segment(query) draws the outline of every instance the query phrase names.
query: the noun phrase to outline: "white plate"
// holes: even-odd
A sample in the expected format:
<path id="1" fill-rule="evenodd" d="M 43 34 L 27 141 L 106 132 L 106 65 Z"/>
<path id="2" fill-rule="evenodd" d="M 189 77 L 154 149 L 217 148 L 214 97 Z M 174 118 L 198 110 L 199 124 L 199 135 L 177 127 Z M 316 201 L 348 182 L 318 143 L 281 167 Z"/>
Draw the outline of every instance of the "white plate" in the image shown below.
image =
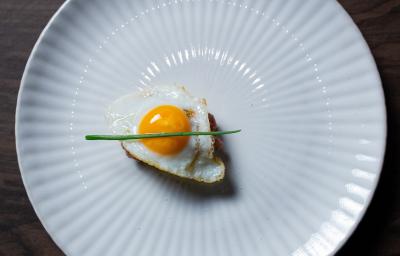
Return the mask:
<path id="1" fill-rule="evenodd" d="M 364 214 L 378 181 L 384 154 L 386 131 L 386 118 L 383 94 L 377 69 L 366 44 L 353 22 L 336 1 L 271 1 L 257 0 L 246 2 L 219 0 L 140 1 L 124 0 L 72 0 L 66 2 L 50 22 L 35 47 L 25 70 L 18 101 L 16 124 L 17 147 L 21 172 L 28 194 L 37 214 L 50 235 L 66 254 L 73 255 L 323 255 L 337 251 L 350 235 Z M 223 129 L 243 129 L 242 133 L 225 137 L 228 160 L 228 177 L 222 185 L 204 186 L 185 182 L 137 164 L 127 157 L 117 142 L 85 141 L 82 136 L 89 133 L 108 133 L 103 110 L 115 98 L 147 86 L 176 83 L 186 85 L 194 95 L 207 98 L 210 109 Z"/>

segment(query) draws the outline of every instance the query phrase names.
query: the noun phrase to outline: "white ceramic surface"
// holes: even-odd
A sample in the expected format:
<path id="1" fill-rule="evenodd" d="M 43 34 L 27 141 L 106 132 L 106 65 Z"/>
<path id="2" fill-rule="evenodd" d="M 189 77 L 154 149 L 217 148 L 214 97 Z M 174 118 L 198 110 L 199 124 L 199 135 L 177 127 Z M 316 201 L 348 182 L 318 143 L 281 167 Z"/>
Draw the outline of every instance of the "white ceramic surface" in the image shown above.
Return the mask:
<path id="1" fill-rule="evenodd" d="M 16 120 L 16 136 L 20 168 L 26 189 L 37 214 L 48 232 L 64 252 L 70 255 L 302 255 L 326 255 L 336 252 L 353 231 L 366 210 L 378 181 L 384 153 L 386 133 L 385 107 L 379 76 L 371 54 L 356 26 L 336 1 L 270 0 L 238 1 L 216 0 L 137 0 L 72 0 L 65 3 L 48 25 L 33 51 L 25 71 L 19 95 Z M 147 86 L 176 83 L 186 85 L 194 95 L 206 98 L 222 129 L 243 129 L 242 134 L 225 137 L 228 176 L 224 183 L 216 186 L 203 186 L 184 182 L 137 164 L 127 157 L 117 142 L 85 141 L 82 136 L 89 133 L 108 133 L 104 115 L 105 108 L 113 99 Z"/>

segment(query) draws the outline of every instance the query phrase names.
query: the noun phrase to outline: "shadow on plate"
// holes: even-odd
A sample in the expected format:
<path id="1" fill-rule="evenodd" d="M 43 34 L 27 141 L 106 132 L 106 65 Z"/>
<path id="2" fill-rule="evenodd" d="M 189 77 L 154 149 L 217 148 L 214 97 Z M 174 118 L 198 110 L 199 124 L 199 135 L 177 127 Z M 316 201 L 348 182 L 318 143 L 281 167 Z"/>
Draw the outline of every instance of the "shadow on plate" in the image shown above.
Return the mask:
<path id="1" fill-rule="evenodd" d="M 161 183 L 157 185 L 164 187 L 171 193 L 175 193 L 179 189 L 181 194 L 184 196 L 188 196 L 191 200 L 203 201 L 218 197 L 219 198 L 232 199 L 237 195 L 237 191 L 233 177 L 234 177 L 234 173 L 232 173 L 231 162 L 229 156 L 223 152 L 219 152 L 218 156 L 224 161 L 226 168 L 225 176 L 223 180 L 219 182 L 210 184 L 197 182 L 192 180 L 175 176 L 166 172 L 161 171 L 142 162 L 136 161 L 139 170 L 153 178 L 155 182 Z"/>

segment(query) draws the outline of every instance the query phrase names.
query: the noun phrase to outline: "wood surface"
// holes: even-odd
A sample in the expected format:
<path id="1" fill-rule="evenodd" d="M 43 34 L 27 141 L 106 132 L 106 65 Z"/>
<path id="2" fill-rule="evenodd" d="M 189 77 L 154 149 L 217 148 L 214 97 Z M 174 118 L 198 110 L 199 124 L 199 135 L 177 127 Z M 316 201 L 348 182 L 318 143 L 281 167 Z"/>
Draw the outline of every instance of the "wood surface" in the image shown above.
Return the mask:
<path id="1" fill-rule="evenodd" d="M 18 168 L 14 137 L 14 118 L 17 95 L 21 77 L 28 57 L 40 33 L 50 18 L 64 1 L 61 0 L 0 0 L 0 152 L 0 255 L 64 255 L 51 239 L 39 221 L 27 197 Z M 395 256 L 400 254 L 400 174 L 399 170 L 400 148 L 400 137 L 398 133 L 400 126 L 400 0 L 341 0 L 339 1 L 350 14 L 359 27 L 370 47 L 376 60 L 383 82 L 388 112 L 388 124 L 389 130 L 387 151 L 382 175 L 375 195 L 365 217 L 350 239 L 337 255 Z"/>

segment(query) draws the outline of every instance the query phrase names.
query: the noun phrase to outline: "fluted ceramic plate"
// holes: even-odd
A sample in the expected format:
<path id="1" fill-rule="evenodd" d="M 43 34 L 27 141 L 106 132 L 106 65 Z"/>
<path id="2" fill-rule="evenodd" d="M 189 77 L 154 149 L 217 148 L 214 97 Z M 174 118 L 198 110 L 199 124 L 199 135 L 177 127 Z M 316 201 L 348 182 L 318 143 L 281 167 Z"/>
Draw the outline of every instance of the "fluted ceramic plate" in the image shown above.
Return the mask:
<path id="1" fill-rule="evenodd" d="M 353 22 L 336 1 L 286 1 L 168 0 L 164 1 L 102 0 L 72 0 L 66 2 L 50 22 L 33 51 L 25 71 L 18 101 L 16 124 L 17 147 L 21 172 L 27 192 L 37 214 L 51 236 L 64 252 L 70 255 L 192 255 L 324 255 L 336 252 L 353 231 L 365 212 L 378 181 L 384 153 L 386 132 L 384 97 L 376 67 L 367 45 Z M 222 129 L 243 129 L 240 134 L 225 136 L 227 176 L 223 183 L 212 186 L 201 185 L 174 178 L 142 165 L 127 157 L 117 141 L 84 141 L 84 134 L 110 133 L 104 117 L 105 108 L 116 98 L 145 88 L 163 84 L 184 84 L 193 95 L 205 98 Z"/>

